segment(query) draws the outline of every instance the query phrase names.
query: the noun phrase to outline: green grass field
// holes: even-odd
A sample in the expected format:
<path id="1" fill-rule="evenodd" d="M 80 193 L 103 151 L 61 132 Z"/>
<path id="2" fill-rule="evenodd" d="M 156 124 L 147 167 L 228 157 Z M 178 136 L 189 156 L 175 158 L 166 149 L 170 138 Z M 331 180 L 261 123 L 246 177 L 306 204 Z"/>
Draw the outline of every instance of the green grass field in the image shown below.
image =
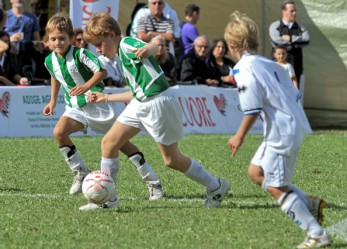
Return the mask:
<path id="1" fill-rule="evenodd" d="M 246 248 L 263 249 L 277 249 L 294 248 L 303 241 L 305 235 L 278 207 L 277 203 L 265 192 L 250 181 L 247 175 L 247 167 L 262 138 L 258 135 L 249 135 L 236 157 L 232 158 L 227 146 L 228 135 L 187 135 L 180 145 L 183 152 L 200 162 L 215 175 L 226 179 L 233 185 L 232 196 L 227 197 L 219 209 L 203 209 L 205 188 L 189 180 L 180 173 L 165 167 L 153 141 L 147 136 L 137 136 L 132 141 L 141 148 L 147 159 L 161 179 L 166 196 L 165 200 L 155 201 L 147 201 L 147 187 L 129 161 L 122 154 L 118 190 L 121 201 L 121 210 L 99 210 L 91 212 L 79 212 L 78 207 L 86 203 L 83 196 L 69 196 L 68 192 L 72 179 L 72 174 L 59 152 L 53 138 L 0 138 L 1 159 L 0 164 L 0 248 L 46 248 L 88 248 L 147 249 L 151 248 L 210 249 L 242 249 Z M 297 168 L 293 182 L 310 194 L 323 196 L 328 203 L 328 207 L 325 212 L 325 227 L 330 231 L 334 245 L 330 248 L 347 248 L 347 199 L 346 188 L 347 131 L 318 131 L 305 138 L 298 160 Z M 99 169 L 101 137 L 74 137 L 75 143 L 88 166 L 95 171 Z"/>

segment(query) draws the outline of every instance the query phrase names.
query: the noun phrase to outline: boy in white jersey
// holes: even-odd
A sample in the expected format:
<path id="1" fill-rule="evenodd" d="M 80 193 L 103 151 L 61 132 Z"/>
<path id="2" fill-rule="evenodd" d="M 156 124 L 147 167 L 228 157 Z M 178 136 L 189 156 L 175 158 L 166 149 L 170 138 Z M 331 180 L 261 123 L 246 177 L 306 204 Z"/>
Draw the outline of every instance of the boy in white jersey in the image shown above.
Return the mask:
<path id="1" fill-rule="evenodd" d="M 89 101 L 99 103 L 111 101 L 117 102 L 130 101 L 126 108 L 109 131 L 102 140 L 102 149 L 101 170 L 106 172 L 119 167 L 119 150 L 122 145 L 142 130 L 146 130 L 155 140 L 160 151 L 165 164 L 169 167 L 184 173 L 187 177 L 207 187 L 207 198 L 204 207 L 219 207 L 223 199 L 231 188 L 228 182 L 214 177 L 196 161 L 183 155 L 178 148 L 178 142 L 182 139 L 183 135 L 182 113 L 179 104 L 171 94 L 169 84 L 163 72 L 152 55 L 158 48 L 153 44 L 147 44 L 140 40 L 131 37 L 121 38 L 121 32 L 117 21 L 104 12 L 92 16 L 85 28 L 84 36 L 87 41 L 95 46 L 98 52 L 102 53 L 109 43 L 116 44 L 121 61 L 123 73 L 130 91 L 124 93 L 107 95 L 94 92 L 88 95 Z M 90 203 L 81 207 L 80 210 L 91 210 L 99 207 Z M 119 203 L 116 195 L 111 201 Z"/>
<path id="2" fill-rule="evenodd" d="M 274 57 L 278 64 L 282 66 L 288 73 L 291 79 L 292 79 L 293 84 L 297 89 L 298 87 L 298 82 L 294 69 L 292 65 L 286 61 L 287 56 L 287 52 L 285 46 L 281 45 L 278 45 L 274 50 Z"/>
<path id="3" fill-rule="evenodd" d="M 88 126 L 95 131 L 104 134 L 110 129 L 114 122 L 116 117 L 112 107 L 108 104 L 92 104 L 87 102 L 87 92 L 102 92 L 104 88 L 102 81 L 107 75 L 106 71 L 100 63 L 96 56 L 86 49 L 74 47 L 70 45 L 70 41 L 73 35 L 73 27 L 70 19 L 59 12 L 49 20 L 46 27 L 46 33 L 49 37 L 50 43 L 53 49 L 52 53 L 45 58 L 45 65 L 51 75 L 51 101 L 44 107 L 43 114 L 51 116 L 56 105 L 58 94 L 61 84 L 63 87 L 66 105 L 66 110 L 56 125 L 53 132 L 54 136 L 62 154 L 75 175 L 73 183 L 70 190 L 70 194 L 76 194 L 81 192 L 81 188 L 84 177 L 88 174 L 89 170 L 81 158 L 75 146 L 69 136 L 73 133 L 80 131 L 86 131 Z M 155 200 L 163 197 L 162 189 L 158 177 L 145 160 L 143 155 L 136 146 L 127 141 L 122 146 L 121 151 L 128 156 L 130 160 L 136 167 L 142 178 L 146 181 L 150 194 L 149 200 Z M 112 177 L 118 172 L 111 172 Z"/>
<path id="4" fill-rule="evenodd" d="M 258 47 L 258 28 L 254 21 L 237 11 L 231 14 L 231 19 L 225 30 L 225 38 L 232 56 L 238 62 L 234 68 L 234 75 L 238 88 L 241 107 L 245 115 L 237 133 L 229 139 L 228 144 L 234 157 L 244 140 L 246 135 L 259 116 L 263 119 L 264 141 L 258 149 L 250 164 L 248 172 L 251 179 L 270 193 L 278 202 L 285 213 L 308 234 L 305 240 L 298 248 L 315 248 L 330 245 L 330 240 L 326 232 L 319 223 L 322 223 L 322 211 L 324 204 L 322 199 L 310 197 L 296 186 L 290 183 L 295 166 L 297 155 L 305 133 L 310 133 L 311 129 L 299 100 L 300 92 L 293 85 L 286 71 L 275 62 L 255 54 Z"/>

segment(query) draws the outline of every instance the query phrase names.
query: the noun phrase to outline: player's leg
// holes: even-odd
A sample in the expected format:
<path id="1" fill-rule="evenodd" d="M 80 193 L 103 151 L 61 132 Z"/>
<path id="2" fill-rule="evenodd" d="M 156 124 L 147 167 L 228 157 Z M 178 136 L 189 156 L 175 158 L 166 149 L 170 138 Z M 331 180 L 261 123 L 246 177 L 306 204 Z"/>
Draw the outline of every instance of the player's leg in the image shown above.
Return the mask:
<path id="1" fill-rule="evenodd" d="M 178 142 L 170 145 L 166 145 L 159 143 L 157 143 L 159 149 L 162 155 L 163 160 L 166 165 L 171 168 L 179 171 L 185 174 L 188 178 L 201 184 L 207 187 L 207 197 L 205 203 L 205 207 L 209 208 L 212 207 L 219 207 L 222 201 L 228 193 L 231 188 L 230 184 L 225 180 L 220 179 L 215 177 L 208 171 L 199 163 L 193 159 L 183 155 L 180 151 L 178 147 Z"/>
<path id="2" fill-rule="evenodd" d="M 83 180 L 89 171 L 78 152 L 76 147 L 71 140 L 69 136 L 76 132 L 84 129 L 84 125 L 82 123 L 75 120 L 67 116 L 62 116 L 56 125 L 53 131 L 53 134 L 62 154 L 70 168 L 75 175 L 74 178 L 73 183 L 70 189 L 70 194 L 76 194 L 81 192 L 81 189 Z"/>
<path id="3" fill-rule="evenodd" d="M 108 173 L 112 177 L 117 187 L 117 177 L 119 169 L 119 152 L 120 148 L 124 146 L 129 140 L 139 132 L 139 129 L 123 124 L 118 121 L 116 121 L 109 131 L 105 135 L 102 140 L 101 145 L 102 154 L 101 163 L 101 171 Z M 80 207 L 80 211 L 86 211 L 98 209 L 103 208 L 119 208 L 120 204 L 119 200 L 117 197 L 117 192 L 111 199 L 111 200 L 104 204 L 100 205 L 92 203 L 88 203 L 88 204 Z"/>
<path id="4" fill-rule="evenodd" d="M 295 166 L 296 160 L 296 153 L 293 153 L 289 156 L 281 155 L 269 148 L 262 148 L 264 153 L 261 153 L 261 163 L 264 174 L 264 180 L 261 186 L 264 188 L 277 200 L 281 207 L 282 211 L 286 213 L 300 228 L 307 232 L 307 236 L 304 242 L 300 246 L 300 248 L 309 248 L 314 245 L 318 247 L 330 244 L 330 240 L 325 231 L 319 224 L 309 211 L 305 202 L 297 193 L 290 188 L 290 183 Z M 257 166 L 258 158 L 253 158 L 252 163 L 250 167 Z"/>
<path id="5" fill-rule="evenodd" d="M 145 159 L 145 158 L 142 152 L 135 145 L 130 142 L 127 142 L 124 146 L 120 148 L 121 152 L 128 156 L 128 158 L 131 162 L 136 168 L 141 177 L 146 183 L 149 193 L 149 200 L 157 200 L 163 198 L 163 193 L 161 183 L 159 178 L 157 175 Z"/>

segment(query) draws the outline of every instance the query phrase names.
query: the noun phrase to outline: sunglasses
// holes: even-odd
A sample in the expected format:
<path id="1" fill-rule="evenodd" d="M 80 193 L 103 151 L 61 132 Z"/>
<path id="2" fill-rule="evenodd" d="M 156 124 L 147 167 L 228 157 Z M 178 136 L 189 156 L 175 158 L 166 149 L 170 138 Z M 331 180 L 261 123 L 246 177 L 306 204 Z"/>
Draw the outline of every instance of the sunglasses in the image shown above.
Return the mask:
<path id="1" fill-rule="evenodd" d="M 150 4 L 155 5 L 162 5 L 164 3 L 162 2 L 153 2 Z"/>

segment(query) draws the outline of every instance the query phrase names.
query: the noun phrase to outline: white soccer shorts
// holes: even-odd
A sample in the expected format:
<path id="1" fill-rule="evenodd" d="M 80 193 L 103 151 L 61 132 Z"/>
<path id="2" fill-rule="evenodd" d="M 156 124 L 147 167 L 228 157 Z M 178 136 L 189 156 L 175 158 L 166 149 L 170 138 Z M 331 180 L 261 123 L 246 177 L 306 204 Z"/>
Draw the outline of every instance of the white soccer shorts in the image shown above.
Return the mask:
<path id="1" fill-rule="evenodd" d="M 183 138 L 183 125 L 182 120 L 183 116 L 181 108 L 175 97 L 171 94 L 169 89 L 159 94 L 149 98 L 145 101 L 141 102 L 135 99 L 130 102 L 122 113 L 117 119 L 120 123 L 146 131 L 152 136 L 155 141 L 164 145 L 170 145 L 179 141 Z"/>
<path id="2" fill-rule="evenodd" d="M 260 167 L 263 169 L 265 179 L 263 185 L 268 186 L 277 187 L 281 187 L 288 186 L 292 179 L 293 173 L 295 169 L 297 155 L 299 150 L 299 147 L 289 155 L 285 155 L 276 153 L 270 146 L 263 142 L 260 146 L 252 159 L 251 163 Z"/>
<path id="3" fill-rule="evenodd" d="M 94 103 L 87 103 L 86 105 L 80 108 L 72 108 L 66 105 L 66 109 L 63 115 L 68 117 L 81 123 L 84 125 L 85 131 L 89 126 L 93 130 L 98 133 L 104 134 L 111 128 L 114 123 L 116 119 L 116 115 L 111 105 L 104 103 L 92 104 Z"/>

